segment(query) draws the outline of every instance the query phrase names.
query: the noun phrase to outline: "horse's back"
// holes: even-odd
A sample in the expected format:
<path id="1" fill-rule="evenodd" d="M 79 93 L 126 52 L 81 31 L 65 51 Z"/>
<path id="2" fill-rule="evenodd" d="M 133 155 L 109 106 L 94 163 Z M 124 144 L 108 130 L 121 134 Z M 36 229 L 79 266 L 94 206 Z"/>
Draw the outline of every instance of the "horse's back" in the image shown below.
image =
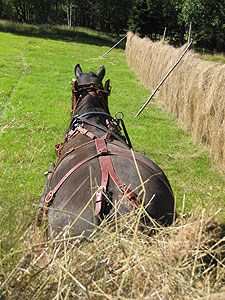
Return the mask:
<path id="1" fill-rule="evenodd" d="M 169 225 L 173 222 L 174 216 L 174 199 L 173 192 L 167 177 L 160 167 L 151 160 L 137 152 L 128 149 L 118 150 L 112 145 L 112 152 L 117 152 L 117 154 L 112 157 L 114 166 L 118 173 L 122 181 L 126 183 L 126 185 L 130 185 L 131 190 L 133 190 L 144 201 L 145 205 L 146 211 L 150 217 L 156 220 L 165 225 Z"/>
<path id="2" fill-rule="evenodd" d="M 51 182 L 52 187 L 56 186 L 63 176 L 69 172 L 75 165 L 80 163 L 79 167 L 69 176 L 57 193 L 54 200 L 49 209 L 48 217 L 51 228 L 56 232 L 60 232 L 65 226 L 70 225 L 72 229 L 71 231 L 77 233 L 94 229 L 96 221 L 95 210 L 96 193 L 101 185 L 102 177 L 102 168 L 107 168 L 107 166 L 101 166 L 99 158 L 97 155 L 95 142 L 92 142 L 79 149 L 70 152 L 62 161 L 57 168 Z M 153 162 L 144 156 L 131 150 L 125 145 L 117 141 L 107 143 L 108 154 L 104 154 L 110 158 L 117 178 L 136 195 L 139 202 L 144 201 L 146 209 L 146 213 L 152 218 L 158 220 L 167 225 L 171 224 L 173 219 L 174 203 L 173 197 L 170 185 L 163 171 Z M 116 206 L 116 202 L 123 201 L 123 205 L 120 206 L 121 214 L 125 213 L 131 210 L 129 203 L 125 204 L 124 198 L 113 178 L 109 178 L 107 189 L 110 194 L 110 199 Z"/>

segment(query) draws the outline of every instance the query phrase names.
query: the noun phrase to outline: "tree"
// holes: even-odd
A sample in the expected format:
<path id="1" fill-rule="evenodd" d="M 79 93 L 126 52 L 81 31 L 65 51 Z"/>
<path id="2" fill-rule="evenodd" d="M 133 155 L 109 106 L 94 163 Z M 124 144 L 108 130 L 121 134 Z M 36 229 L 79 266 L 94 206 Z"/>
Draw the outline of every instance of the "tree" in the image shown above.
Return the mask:
<path id="1" fill-rule="evenodd" d="M 146 0 L 133 0 L 133 2 L 130 16 L 128 22 L 129 27 L 130 29 L 138 32 L 143 35 L 147 35 L 147 34 L 151 35 L 155 32 L 154 31 L 151 25 L 151 16 L 149 12 L 149 9 L 148 4 Z"/>
<path id="2" fill-rule="evenodd" d="M 186 23 L 192 22 L 193 34 L 195 35 L 195 39 L 197 46 L 206 48 L 212 51 L 225 51 L 225 42 L 224 44 L 225 36 L 225 9 L 224 11 L 225 4 L 225 0 L 185 0 L 182 10 L 183 18 Z"/>
<path id="3" fill-rule="evenodd" d="M 157 35 L 162 35 L 166 26 L 167 28 L 167 33 L 174 37 L 176 41 L 179 40 L 182 44 L 184 37 L 184 22 L 181 21 L 182 1 L 174 0 L 134 0 L 134 3 L 131 15 L 129 20 L 130 28 L 135 30 L 144 35 L 149 35 L 152 39 L 157 38 Z"/>
<path id="4" fill-rule="evenodd" d="M 108 0 L 72 0 L 0 0 L 0 17 L 16 21 L 38 24 L 42 23 L 61 24 L 66 24 L 69 26 L 80 26 L 94 29 L 105 32 L 115 33 L 119 34 L 127 29 L 127 25 L 131 29 L 138 32 L 143 35 L 149 35 L 153 40 L 162 35 L 165 27 L 167 27 L 167 35 L 174 43 L 183 44 L 185 41 L 185 33 L 187 32 L 190 22 L 192 22 L 192 33 L 198 46 L 211 50 L 220 51 L 225 51 L 225 9 L 225 0 L 115 0 L 112 2 Z"/>
<path id="5" fill-rule="evenodd" d="M 3 0 L 3 5 L 4 13 L 3 17 L 7 17 L 6 16 L 10 19 L 17 20 L 23 22 L 29 23 L 32 19 L 33 9 L 33 0 Z"/>
<path id="6" fill-rule="evenodd" d="M 100 0 L 101 4 L 99 12 L 99 17 L 103 26 L 100 27 L 107 30 L 102 30 L 104 31 L 116 33 L 118 34 L 126 28 L 131 8 L 131 5 L 132 1 L 130 0 L 114 0 L 113 3 L 109 2 L 110 1 Z M 107 23 L 107 28 L 106 26 Z"/>
<path id="7" fill-rule="evenodd" d="M 167 27 L 167 33 L 174 42 L 179 42 L 177 43 L 182 44 L 184 43 L 185 27 L 185 23 L 182 16 L 182 9 L 184 0 L 167 0 L 163 1 L 163 14 L 164 26 Z"/>

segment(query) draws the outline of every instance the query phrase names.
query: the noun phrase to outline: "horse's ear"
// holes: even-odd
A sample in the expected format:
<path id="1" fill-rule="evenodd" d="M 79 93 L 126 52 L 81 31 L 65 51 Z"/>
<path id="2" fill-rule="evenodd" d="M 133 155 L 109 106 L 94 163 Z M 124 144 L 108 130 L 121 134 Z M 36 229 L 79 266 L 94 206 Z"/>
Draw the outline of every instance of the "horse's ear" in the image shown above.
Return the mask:
<path id="1" fill-rule="evenodd" d="M 101 80 L 104 78 L 105 74 L 105 67 L 103 66 L 102 65 L 96 74 L 100 79 Z"/>
<path id="2" fill-rule="evenodd" d="M 77 78 L 81 76 L 83 72 L 82 71 L 81 66 L 80 68 L 80 64 L 77 64 L 74 69 L 74 73 L 76 77 Z"/>

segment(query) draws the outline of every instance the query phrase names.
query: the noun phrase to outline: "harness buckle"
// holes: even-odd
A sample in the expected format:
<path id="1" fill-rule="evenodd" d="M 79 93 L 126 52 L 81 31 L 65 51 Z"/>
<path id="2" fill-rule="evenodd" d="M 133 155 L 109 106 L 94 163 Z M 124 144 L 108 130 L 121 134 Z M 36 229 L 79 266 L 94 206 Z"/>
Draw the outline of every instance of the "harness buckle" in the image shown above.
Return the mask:
<path id="1" fill-rule="evenodd" d="M 50 191 L 47 195 L 45 199 L 45 203 L 50 203 L 52 200 L 54 196 L 54 195 L 53 191 Z"/>
<path id="2" fill-rule="evenodd" d="M 105 188 L 102 186 L 100 186 L 97 191 L 96 193 L 95 208 L 95 215 L 98 215 L 101 211 L 102 203 L 104 195 L 102 194 L 105 192 Z"/>

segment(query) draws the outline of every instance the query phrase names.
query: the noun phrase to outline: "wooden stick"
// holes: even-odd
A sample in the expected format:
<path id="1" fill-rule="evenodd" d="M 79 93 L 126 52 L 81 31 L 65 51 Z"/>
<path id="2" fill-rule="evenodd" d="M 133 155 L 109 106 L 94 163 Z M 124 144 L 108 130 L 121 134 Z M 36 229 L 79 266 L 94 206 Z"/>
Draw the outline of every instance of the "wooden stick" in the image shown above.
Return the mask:
<path id="1" fill-rule="evenodd" d="M 167 27 L 165 27 L 163 35 L 163 41 L 165 41 L 166 37 L 166 35 Z"/>
<path id="2" fill-rule="evenodd" d="M 107 54 L 113 50 L 119 43 L 127 37 L 127 33 L 125 36 L 121 38 L 118 42 L 105 53 L 100 57 L 100 59 L 104 58 Z"/>
<path id="3" fill-rule="evenodd" d="M 188 42 L 189 44 L 191 40 L 191 38 L 192 26 L 192 22 L 190 22 L 189 29 Z"/>
<path id="4" fill-rule="evenodd" d="M 177 61 L 171 68 L 168 72 L 160 82 L 154 90 L 148 99 L 135 116 L 136 118 L 148 104 L 158 90 L 164 82 L 175 68 L 179 63 L 185 54 L 189 49 L 192 43 L 193 42 L 190 42 L 185 49 Z"/>

